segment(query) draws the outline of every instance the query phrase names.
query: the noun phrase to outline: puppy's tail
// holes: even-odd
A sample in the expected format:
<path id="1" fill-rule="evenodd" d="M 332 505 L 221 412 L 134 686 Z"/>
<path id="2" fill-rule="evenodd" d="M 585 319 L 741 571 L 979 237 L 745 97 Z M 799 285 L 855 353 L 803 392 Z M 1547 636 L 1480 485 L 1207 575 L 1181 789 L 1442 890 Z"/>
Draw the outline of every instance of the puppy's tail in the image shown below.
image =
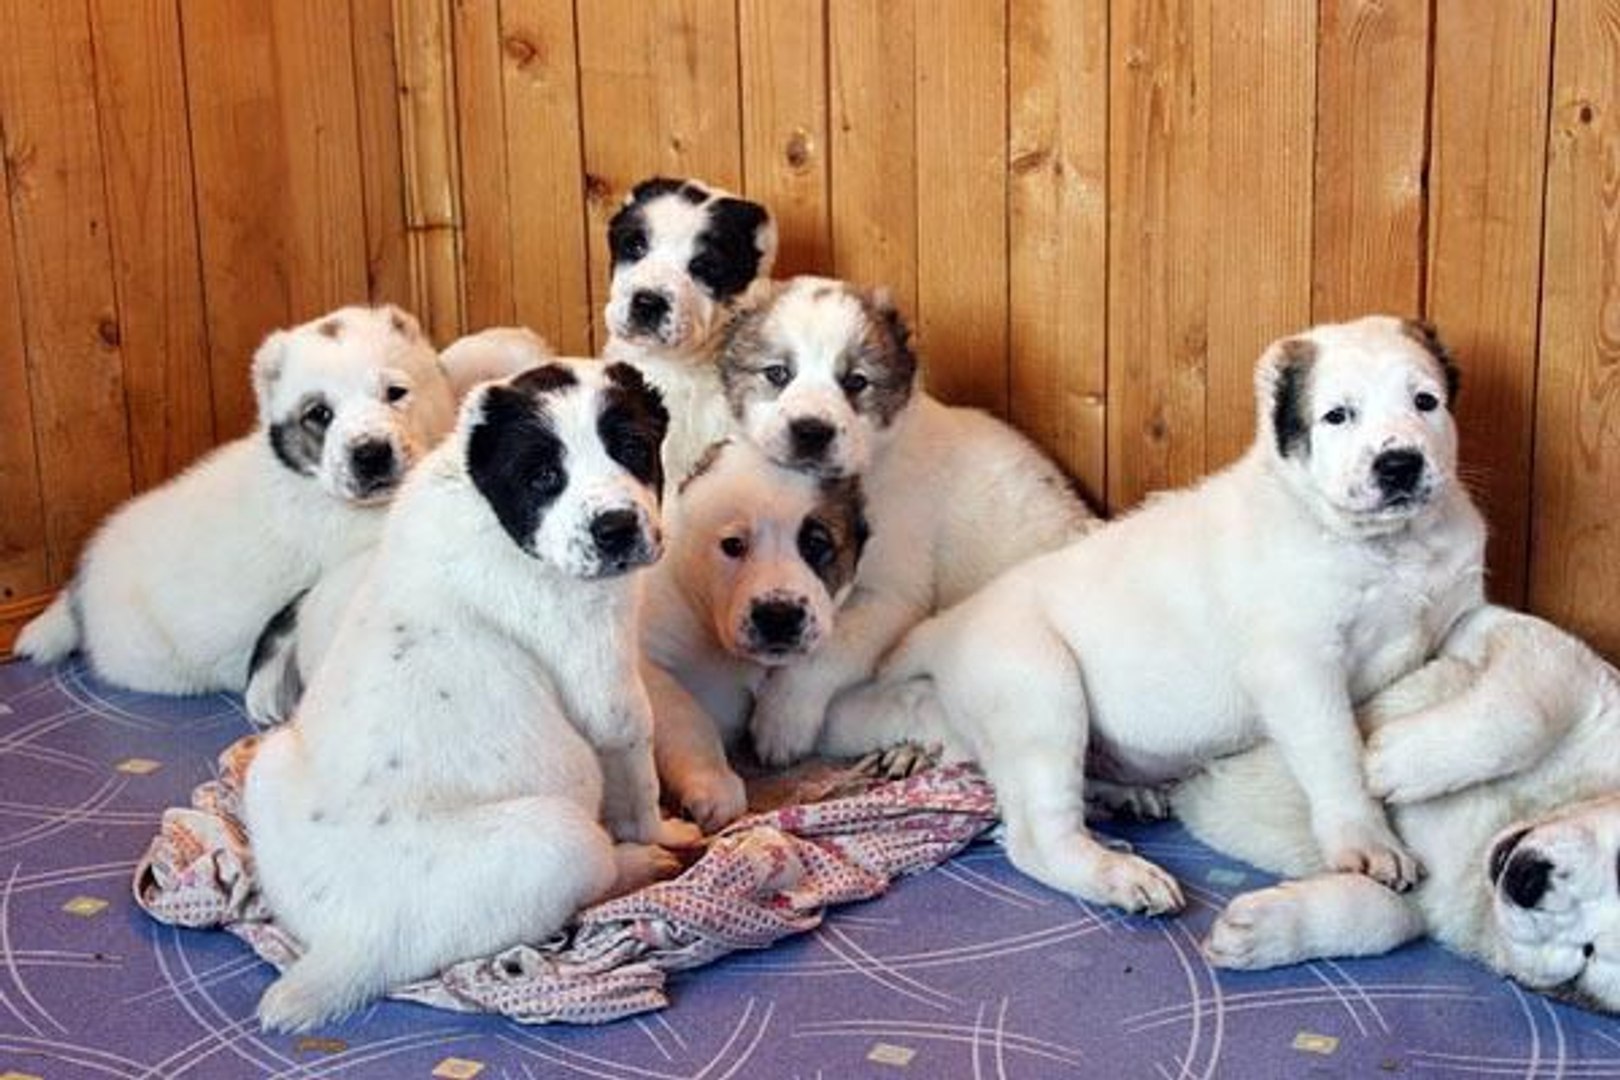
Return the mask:
<path id="1" fill-rule="evenodd" d="M 57 662 L 74 652 L 79 647 L 81 636 L 71 585 L 59 592 L 47 608 L 24 627 L 15 644 L 16 653 L 41 665 Z"/>

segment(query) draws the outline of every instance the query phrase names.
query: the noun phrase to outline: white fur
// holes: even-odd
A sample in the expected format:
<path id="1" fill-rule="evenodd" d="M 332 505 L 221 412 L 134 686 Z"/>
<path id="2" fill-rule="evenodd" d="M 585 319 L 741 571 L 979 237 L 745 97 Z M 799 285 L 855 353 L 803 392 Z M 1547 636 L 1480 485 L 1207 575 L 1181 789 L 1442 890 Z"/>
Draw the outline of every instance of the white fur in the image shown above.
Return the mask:
<path id="1" fill-rule="evenodd" d="M 402 468 L 430 448 L 453 423 L 454 408 L 448 383 L 415 320 L 393 308 L 349 307 L 267 337 L 253 360 L 260 421 L 252 433 L 218 448 L 181 475 L 125 504 L 104 523 L 82 555 L 75 581 L 19 637 L 18 653 L 45 663 L 83 647 L 100 677 L 137 690 L 181 694 L 243 689 L 256 637 L 269 619 L 322 572 L 372 542 L 382 525 L 382 503 L 395 489 L 366 489 L 352 468 L 350 449 L 367 440 L 388 442 Z M 269 426 L 294 417 L 312 393 L 324 394 L 333 414 L 312 476 L 289 469 L 272 450 Z M 389 389 L 406 396 L 390 403 Z"/>
<path id="2" fill-rule="evenodd" d="M 692 842 L 696 830 L 657 818 L 649 706 L 634 663 L 641 582 L 636 574 L 587 577 L 566 529 L 570 503 L 586 502 L 615 480 L 586 472 L 551 509 L 566 525 L 543 524 L 519 546 L 469 475 L 469 442 L 486 417 L 493 384 L 469 397 L 458 433 L 412 474 L 390 517 L 380 547 L 341 623 L 329 662 L 320 666 L 292 723 L 267 737 L 248 773 L 244 810 L 269 908 L 304 945 L 306 953 L 266 992 L 258 1013 L 268 1028 L 301 1029 L 347 1011 L 399 983 L 431 974 L 450 962 L 552 934 L 578 909 L 614 886 L 640 883 L 674 864 L 648 842 Z M 582 387 L 548 396 L 545 407 L 572 460 L 592 457 L 600 373 L 581 368 Z M 649 510 L 654 496 L 643 488 L 629 494 Z"/>
<path id="3" fill-rule="evenodd" d="M 1390 318 L 1375 317 L 1308 331 L 1304 347 L 1280 341 L 1262 357 L 1257 370 L 1258 436 L 1243 459 L 1193 488 L 1152 498 L 1143 508 L 1061 551 L 1029 561 L 941 617 L 918 626 L 886 665 L 881 684 L 836 707 L 832 727 L 879 743 L 905 737 L 944 738 L 953 754 L 979 759 L 998 790 L 1015 865 L 1057 889 L 1129 909 L 1159 913 L 1180 906 L 1179 888 L 1155 865 L 1099 845 L 1082 827 L 1083 768 L 1116 782 L 1149 783 L 1180 777 L 1212 759 L 1271 737 L 1310 796 L 1312 836 L 1329 865 L 1409 885 L 1418 872 L 1361 782 L 1353 704 L 1422 663 L 1457 618 L 1481 602 L 1483 523 L 1454 476 L 1455 432 L 1448 409 L 1421 410 L 1420 395 L 1446 394 L 1438 361 Z M 1314 450 L 1281 457 L 1272 431 L 1273 395 L 1292 348 L 1315 351 L 1306 400 Z M 1422 450 L 1426 498 L 1399 508 L 1370 504 L 1360 490 L 1376 453 L 1386 447 Z M 1348 404 L 1354 417 L 1348 431 L 1324 438 L 1327 412 Z"/>
<path id="4" fill-rule="evenodd" d="M 1372 789 L 1390 799 L 1396 831 L 1429 866 L 1428 878 L 1413 893 L 1401 896 L 1367 880 L 1328 872 L 1311 845 L 1306 800 L 1271 744 L 1212 766 L 1176 791 L 1174 808 L 1200 838 L 1271 870 L 1310 877 L 1235 898 L 1213 928 L 1204 950 L 1220 967 L 1261 968 L 1325 957 L 1379 953 L 1426 933 L 1530 987 L 1610 1012 L 1620 1011 L 1620 895 L 1615 874 L 1620 831 L 1620 675 L 1573 637 L 1534 617 L 1486 606 L 1468 617 L 1448 637 L 1438 658 L 1376 697 L 1359 713 L 1363 729 L 1370 733 L 1366 763 Z M 1526 829 L 1513 853 L 1544 858 L 1553 867 L 1545 897 L 1530 910 L 1515 904 L 1491 874 L 1491 853 L 1499 842 Z"/>
<path id="5" fill-rule="evenodd" d="M 666 790 L 707 833 L 734 821 L 747 807 L 743 783 L 727 762 L 727 751 L 743 734 L 755 691 L 770 669 L 802 660 L 832 631 L 837 607 L 850 593 L 848 584 L 833 593 L 802 556 L 797 540 L 803 523 L 825 500 L 820 480 L 773 464 L 749 443 L 728 443 L 706 469 L 687 482 L 667 508 L 671 549 L 651 575 L 645 636 L 646 678 L 653 704 L 659 773 Z M 749 634 L 749 619 L 755 602 L 789 599 L 806 611 L 806 627 L 794 648 L 775 652 L 762 650 Z M 856 543 L 846 533 L 839 544 Z"/>
<path id="6" fill-rule="evenodd" d="M 818 471 L 828 475 L 861 475 L 873 534 L 859 568 L 854 595 L 842 611 L 833 637 L 811 659 L 773 673 L 759 694 L 751 725 L 756 751 L 767 764 L 783 764 L 814 749 L 830 703 L 841 692 L 870 678 L 880 659 L 908 628 L 934 611 L 962 600 L 1001 572 L 1034 555 L 1057 548 L 1088 532 L 1097 522 L 1059 470 L 1019 433 L 982 411 L 946 406 L 913 384 L 906 403 L 888 424 L 853 404 L 837 383 L 840 367 L 861 348 L 871 320 L 892 315 L 886 296 L 860 293 L 839 282 L 802 276 L 786 284 L 762 311 L 759 337 L 765 347 L 792 359 L 792 378 L 772 400 L 748 400 L 738 418 L 745 434 L 780 464 L 799 467 L 785 432 L 795 419 L 812 418 L 830 424 L 837 433 Z M 834 739 L 821 749 L 841 755 L 857 750 Z M 883 379 L 884 358 L 873 357 L 872 381 Z"/>

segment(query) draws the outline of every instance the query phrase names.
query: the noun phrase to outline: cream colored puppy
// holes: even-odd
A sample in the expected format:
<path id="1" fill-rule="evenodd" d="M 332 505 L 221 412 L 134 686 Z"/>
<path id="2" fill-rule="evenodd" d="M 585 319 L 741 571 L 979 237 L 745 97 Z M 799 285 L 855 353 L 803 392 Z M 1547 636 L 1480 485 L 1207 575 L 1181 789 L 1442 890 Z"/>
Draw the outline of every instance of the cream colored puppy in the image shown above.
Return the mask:
<path id="1" fill-rule="evenodd" d="M 1244 458 L 1195 487 L 1154 497 L 1139 510 L 1060 551 L 1030 560 L 944 615 L 918 626 L 885 665 L 880 684 L 835 709 L 834 729 L 872 737 L 943 737 L 955 754 L 979 760 L 996 787 L 1008 828 L 1010 857 L 1026 874 L 1082 898 L 1155 914 L 1181 906 L 1179 887 L 1156 865 L 1098 844 L 1082 824 L 1085 773 L 1124 783 L 1157 783 L 1182 777 L 1216 757 L 1272 739 L 1309 797 L 1311 833 L 1325 863 L 1404 889 L 1417 881 L 1420 866 L 1398 841 L 1363 782 L 1353 706 L 1424 662 L 1457 620 L 1482 602 L 1484 523 L 1455 476 L 1456 432 L 1449 409 L 1456 374 L 1432 330 L 1392 318 L 1374 317 L 1314 329 L 1271 345 L 1257 365 L 1258 436 Z"/>

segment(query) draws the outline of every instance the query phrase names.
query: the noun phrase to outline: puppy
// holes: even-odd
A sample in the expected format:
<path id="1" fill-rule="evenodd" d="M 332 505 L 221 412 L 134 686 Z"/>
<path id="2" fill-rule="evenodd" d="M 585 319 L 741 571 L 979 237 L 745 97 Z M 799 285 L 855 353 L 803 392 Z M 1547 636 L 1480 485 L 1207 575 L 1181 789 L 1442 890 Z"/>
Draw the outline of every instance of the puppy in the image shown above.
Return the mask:
<path id="1" fill-rule="evenodd" d="M 635 364 L 663 394 L 673 422 L 664 450 L 666 476 L 684 478 L 710 444 L 729 433 L 730 425 L 714 360 L 729 322 L 767 287 L 777 248 L 777 230 L 766 207 L 697 181 L 657 177 L 638 183 L 609 224 L 608 239 L 613 272 L 605 315 L 609 336 L 603 356 Z"/>
<path id="2" fill-rule="evenodd" d="M 178 477 L 126 504 L 110 517 L 85 549 L 74 582 L 20 635 L 17 650 L 37 663 L 51 662 L 81 647 L 102 679 L 139 691 L 180 694 L 243 689 L 256 640 L 267 621 L 326 570 L 376 540 L 388 501 L 412 463 L 455 423 L 452 393 L 435 353 L 414 319 L 395 307 L 346 307 L 300 326 L 270 333 L 252 360 L 259 424 L 252 433 L 218 448 Z"/>
<path id="3" fill-rule="evenodd" d="M 721 372 L 729 408 L 744 434 L 777 463 L 826 479 L 862 476 L 874 538 L 858 570 L 854 594 L 832 638 L 813 659 L 776 671 L 759 693 L 752 723 L 753 742 L 763 762 L 779 765 L 802 756 L 815 747 L 828 705 L 838 693 L 869 678 L 879 660 L 910 626 L 940 607 L 956 603 L 1009 567 L 1085 535 L 1096 520 L 1061 472 L 1021 435 L 981 411 L 945 406 L 918 388 L 917 364 L 904 321 L 887 297 L 823 278 L 799 277 L 785 284 L 763 305 L 738 317 L 722 355 Z M 838 755 L 849 748 L 829 744 L 822 749 Z"/>
<path id="4" fill-rule="evenodd" d="M 267 737 L 246 777 L 244 812 L 266 900 L 306 951 L 264 995 L 258 1012 L 267 1029 L 301 1029 L 338 1015 L 404 981 L 424 977 L 455 961 L 551 934 L 584 903 L 672 868 L 668 855 L 646 843 L 692 843 L 698 832 L 685 823 L 659 821 L 648 701 L 636 667 L 641 578 L 632 572 L 659 557 L 659 445 L 668 421 L 658 397 L 631 367 L 547 365 L 474 391 L 463 408 L 458 432 L 410 477 L 391 514 L 380 547 L 292 723 Z"/>
<path id="5" fill-rule="evenodd" d="M 1269 745 L 1216 763 L 1175 792 L 1174 807 L 1197 836 L 1257 864 L 1283 873 L 1316 875 L 1236 897 L 1213 927 L 1204 949 L 1215 965 L 1232 968 L 1265 968 L 1317 958 L 1381 953 L 1426 933 L 1532 989 L 1599 1011 L 1620 1012 L 1620 897 L 1615 886 L 1620 821 L 1620 675 L 1573 637 L 1534 617 L 1488 606 L 1468 616 L 1448 637 L 1437 659 L 1374 698 L 1360 715 L 1370 735 L 1366 763 L 1371 788 L 1389 799 L 1397 831 L 1428 864 L 1429 876 L 1414 892 L 1402 896 L 1360 876 L 1329 873 L 1311 844 L 1307 802 L 1275 747 Z"/>
<path id="6" fill-rule="evenodd" d="M 646 678 L 654 709 L 658 770 L 665 787 L 706 833 L 718 830 L 747 809 L 743 783 L 727 763 L 726 749 L 743 733 L 754 695 L 767 671 L 801 661 L 832 632 L 836 609 L 849 596 L 868 533 L 860 484 L 857 478 L 821 479 L 773 464 L 749 443 L 717 443 L 681 487 L 669 510 L 670 553 L 650 575 L 648 617 L 645 634 Z"/>
<path id="7" fill-rule="evenodd" d="M 1179 887 L 1157 866 L 1098 844 L 1083 828 L 1084 772 L 1122 783 L 1158 783 L 1184 776 L 1213 758 L 1272 738 L 1310 799 L 1310 831 L 1327 866 L 1366 873 L 1392 888 L 1409 888 L 1420 871 L 1363 785 L 1353 705 L 1423 663 L 1457 620 L 1482 602 L 1483 522 L 1455 476 L 1456 432 L 1449 409 L 1456 369 L 1430 328 L 1382 316 L 1317 328 L 1273 344 L 1257 364 L 1258 435 L 1244 458 L 1193 488 L 1154 497 L 1143 508 L 1063 550 L 1027 562 L 939 618 L 919 625 L 886 664 L 880 684 L 835 710 L 840 731 L 942 736 L 952 754 L 978 759 L 999 792 L 1013 864 L 1046 884 L 1088 900 L 1156 914 L 1181 906 Z"/>
<path id="8" fill-rule="evenodd" d="M 342 614 L 365 572 L 374 549 L 370 545 L 360 548 L 341 563 L 327 570 L 309 590 L 296 596 L 264 626 L 251 655 L 243 702 L 250 719 L 262 727 L 278 723 L 291 714 L 317 661 L 328 652 Z M 495 327 L 459 338 L 440 353 L 439 361 L 453 396 L 458 403 L 479 383 L 507 378 L 543 363 L 554 355 L 548 343 L 525 327 Z"/>

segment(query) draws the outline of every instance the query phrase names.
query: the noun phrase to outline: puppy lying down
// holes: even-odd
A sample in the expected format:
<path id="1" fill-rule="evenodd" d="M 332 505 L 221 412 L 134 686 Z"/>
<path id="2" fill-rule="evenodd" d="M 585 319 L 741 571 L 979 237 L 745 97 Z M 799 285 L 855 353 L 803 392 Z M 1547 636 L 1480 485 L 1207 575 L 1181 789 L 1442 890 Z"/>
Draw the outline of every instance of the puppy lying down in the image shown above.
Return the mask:
<path id="1" fill-rule="evenodd" d="M 1620 903 L 1616 875 L 1620 838 L 1620 676 L 1578 640 L 1538 618 L 1485 606 L 1450 633 L 1438 658 L 1372 699 L 1358 717 L 1369 738 L 1365 761 L 1370 787 L 1392 804 L 1392 821 L 1402 838 L 1429 868 L 1426 881 L 1401 895 L 1362 875 L 1327 872 L 1312 838 L 1304 796 L 1273 743 L 1217 762 L 1175 791 L 1173 805 L 1195 836 L 1267 870 L 1304 877 L 1234 898 L 1214 926 L 1204 947 L 1212 963 L 1227 968 L 1268 968 L 1317 958 L 1381 953 L 1426 934 L 1528 987 L 1597 1011 L 1620 1012 Z"/>

